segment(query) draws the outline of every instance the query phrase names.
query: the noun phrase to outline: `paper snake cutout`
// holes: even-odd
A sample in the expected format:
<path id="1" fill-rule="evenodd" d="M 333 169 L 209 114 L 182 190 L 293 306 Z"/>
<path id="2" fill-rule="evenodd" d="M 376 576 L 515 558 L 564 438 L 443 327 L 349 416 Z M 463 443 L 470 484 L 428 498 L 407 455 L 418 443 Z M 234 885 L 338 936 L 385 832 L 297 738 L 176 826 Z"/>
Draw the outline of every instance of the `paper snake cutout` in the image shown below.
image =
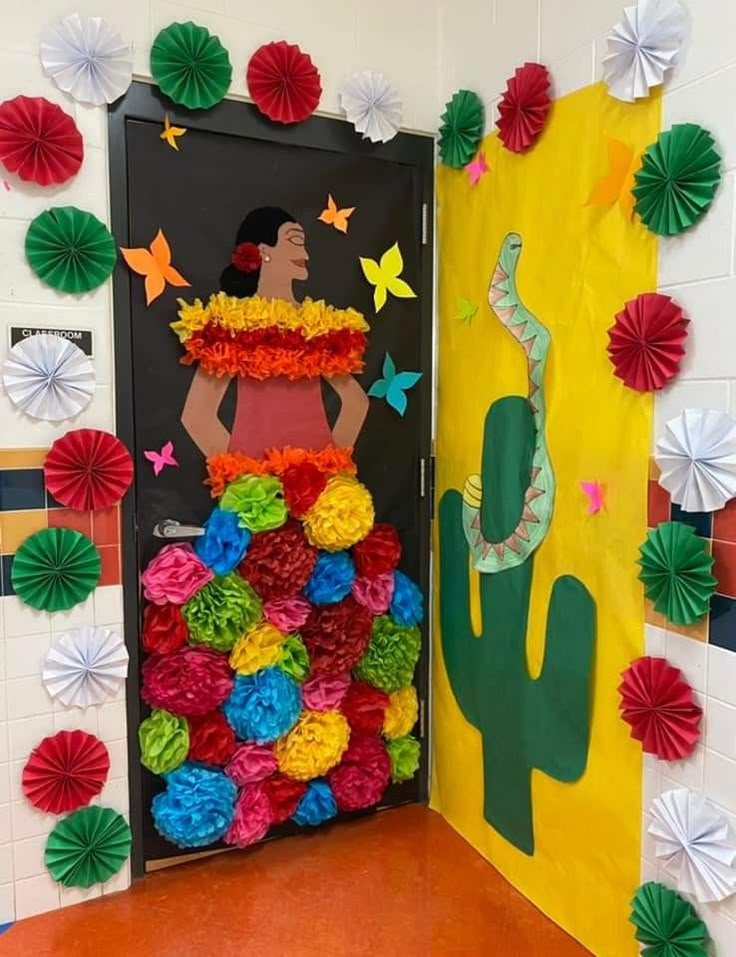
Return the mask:
<path id="1" fill-rule="evenodd" d="M 546 537 L 551 520 L 555 486 L 555 478 L 545 438 L 546 412 L 544 398 L 544 373 L 551 341 L 549 330 L 528 311 L 520 300 L 516 286 L 516 271 L 522 248 L 522 239 L 517 233 L 509 233 L 504 239 L 489 288 L 489 304 L 494 314 L 519 343 L 526 353 L 528 372 L 528 400 L 532 411 L 536 434 L 528 485 L 525 493 L 523 509 L 517 526 L 503 541 L 489 542 L 483 534 L 481 523 L 482 481 L 480 474 L 468 475 L 463 492 L 463 528 L 475 569 L 486 574 L 497 573 L 522 564 Z"/>

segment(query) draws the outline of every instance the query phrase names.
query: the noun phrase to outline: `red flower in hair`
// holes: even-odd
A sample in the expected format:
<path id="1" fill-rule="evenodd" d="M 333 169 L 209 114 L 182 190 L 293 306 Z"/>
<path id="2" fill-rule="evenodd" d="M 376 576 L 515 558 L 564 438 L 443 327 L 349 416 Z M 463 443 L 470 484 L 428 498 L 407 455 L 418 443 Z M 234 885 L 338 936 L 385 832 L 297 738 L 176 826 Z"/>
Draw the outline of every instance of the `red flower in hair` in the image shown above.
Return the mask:
<path id="1" fill-rule="evenodd" d="M 263 261 L 258 246 L 250 242 L 244 242 L 237 245 L 231 257 L 233 265 L 240 271 L 246 273 L 250 273 L 259 270 Z"/>

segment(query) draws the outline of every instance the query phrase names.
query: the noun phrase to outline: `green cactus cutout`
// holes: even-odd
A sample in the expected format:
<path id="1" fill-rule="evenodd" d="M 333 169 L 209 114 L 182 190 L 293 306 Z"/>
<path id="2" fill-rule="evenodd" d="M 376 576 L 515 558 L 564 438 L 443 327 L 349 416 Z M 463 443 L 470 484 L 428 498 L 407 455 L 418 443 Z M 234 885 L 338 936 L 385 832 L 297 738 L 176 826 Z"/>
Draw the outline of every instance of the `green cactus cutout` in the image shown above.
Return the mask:
<path id="1" fill-rule="evenodd" d="M 518 849 L 532 856 L 535 848 L 530 776 L 534 768 L 563 783 L 578 781 L 586 768 L 589 745 L 595 629 L 595 602 L 583 583 L 571 575 L 556 579 L 549 600 L 543 668 L 537 680 L 530 677 L 526 660 L 526 641 L 533 574 L 533 554 L 521 564 L 492 574 L 479 574 L 483 632 L 476 638 L 470 620 L 470 552 L 463 525 L 463 498 L 457 490 L 445 492 L 439 504 L 440 548 L 440 620 L 443 655 L 452 690 L 465 718 L 482 734 L 485 820 Z M 494 402 L 486 416 L 482 457 L 481 533 L 490 541 L 499 541 L 520 523 L 536 436 L 536 427 L 528 399 L 511 395 Z"/>

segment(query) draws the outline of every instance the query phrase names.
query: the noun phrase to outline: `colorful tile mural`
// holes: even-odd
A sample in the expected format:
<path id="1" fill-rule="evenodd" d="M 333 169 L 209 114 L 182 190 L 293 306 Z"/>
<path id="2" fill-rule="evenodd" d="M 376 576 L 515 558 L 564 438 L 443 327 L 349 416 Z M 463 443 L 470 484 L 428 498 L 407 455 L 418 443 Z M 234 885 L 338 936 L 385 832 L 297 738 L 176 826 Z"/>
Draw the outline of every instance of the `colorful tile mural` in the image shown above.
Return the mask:
<path id="1" fill-rule="evenodd" d="M 63 527 L 75 529 L 88 536 L 98 548 L 103 566 L 99 585 L 121 584 L 120 535 L 120 515 L 119 506 L 95 512 L 78 512 L 62 507 L 45 489 L 42 467 L 47 449 L 0 450 L 0 596 L 14 595 L 11 578 L 13 558 L 16 550 L 27 537 L 40 530 L 51 527 Z"/>

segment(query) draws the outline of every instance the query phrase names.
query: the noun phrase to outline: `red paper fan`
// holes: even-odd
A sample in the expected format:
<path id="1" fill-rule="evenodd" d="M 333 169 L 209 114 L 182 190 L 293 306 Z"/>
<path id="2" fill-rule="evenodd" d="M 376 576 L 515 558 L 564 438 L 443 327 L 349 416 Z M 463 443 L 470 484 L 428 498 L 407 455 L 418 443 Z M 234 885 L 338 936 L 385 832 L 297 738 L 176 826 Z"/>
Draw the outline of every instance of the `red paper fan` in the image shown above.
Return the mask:
<path id="1" fill-rule="evenodd" d="M 298 46 L 279 41 L 263 45 L 254 53 L 248 64 L 246 78 L 250 95 L 258 109 L 271 120 L 283 123 L 293 123 L 303 121 L 313 114 L 319 103 L 322 91 L 319 72 L 308 55 L 303 53 Z"/>
<path id="2" fill-rule="evenodd" d="M 644 751 L 667 761 L 679 760 L 691 754 L 700 737 L 701 708 L 695 702 L 692 689 L 683 678 L 679 669 L 671 665 L 663 658 L 646 656 L 636 659 L 622 675 L 622 682 L 618 689 L 622 699 L 620 706 L 623 720 L 631 725 L 633 738 L 642 742 Z"/>
<path id="3" fill-rule="evenodd" d="M 58 106 L 41 97 L 18 96 L 0 104 L 0 160 L 9 172 L 16 173 L 23 181 L 32 181 L 42 186 L 63 183 L 77 174 L 83 159 L 83 140 L 72 118 Z"/>
<path id="4" fill-rule="evenodd" d="M 508 150 L 518 153 L 524 152 L 530 148 L 539 137 L 546 122 L 551 103 L 549 94 L 550 78 L 547 68 L 540 64 L 527 62 L 521 67 L 516 69 L 514 76 L 508 80 L 506 90 L 498 107 L 500 116 L 496 123 L 501 141 Z"/>
<path id="5" fill-rule="evenodd" d="M 609 342 L 608 351 L 617 376 L 629 387 L 638 391 L 649 391 L 660 389 L 679 372 L 680 362 L 685 352 L 683 345 L 687 336 L 687 321 L 680 306 L 669 297 L 658 293 L 645 293 L 626 303 L 623 310 L 616 314 L 616 322 L 609 330 Z"/>
<path id="6" fill-rule="evenodd" d="M 102 790 L 108 775 L 110 764 L 107 748 L 95 736 L 79 730 L 60 732 L 44 739 L 32 752 L 24 768 L 22 776 L 22 787 L 25 795 L 32 804 L 43 811 L 55 814 L 67 813 L 87 804 Z"/>
<path id="7" fill-rule="evenodd" d="M 44 472 L 47 489 L 60 504 L 79 511 L 108 508 L 119 502 L 131 484 L 133 473 L 133 464 L 131 456 L 122 442 L 110 433 L 93 429 L 72 430 L 54 442 L 45 460 Z"/>

